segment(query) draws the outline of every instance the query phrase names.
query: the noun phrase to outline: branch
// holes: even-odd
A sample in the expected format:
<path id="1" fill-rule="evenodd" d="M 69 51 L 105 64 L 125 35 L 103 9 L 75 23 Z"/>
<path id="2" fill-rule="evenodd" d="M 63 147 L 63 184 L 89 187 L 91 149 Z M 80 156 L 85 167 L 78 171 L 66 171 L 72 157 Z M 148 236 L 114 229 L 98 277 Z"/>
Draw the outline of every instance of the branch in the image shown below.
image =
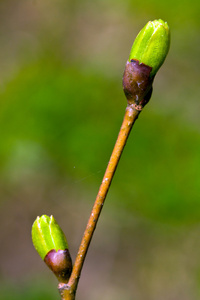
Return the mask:
<path id="1" fill-rule="evenodd" d="M 83 265 L 87 252 L 89 246 L 94 232 L 105 200 L 107 194 L 112 180 L 119 161 L 127 140 L 130 132 L 134 123 L 138 116 L 141 110 L 136 110 L 137 107 L 132 104 L 127 106 L 125 114 L 121 128 L 115 145 L 111 156 L 106 170 L 100 187 L 92 210 L 84 233 L 79 249 L 74 265 L 70 278 L 67 284 L 61 283 L 59 285 L 59 289 L 62 299 L 63 300 L 74 300 L 77 287 Z"/>

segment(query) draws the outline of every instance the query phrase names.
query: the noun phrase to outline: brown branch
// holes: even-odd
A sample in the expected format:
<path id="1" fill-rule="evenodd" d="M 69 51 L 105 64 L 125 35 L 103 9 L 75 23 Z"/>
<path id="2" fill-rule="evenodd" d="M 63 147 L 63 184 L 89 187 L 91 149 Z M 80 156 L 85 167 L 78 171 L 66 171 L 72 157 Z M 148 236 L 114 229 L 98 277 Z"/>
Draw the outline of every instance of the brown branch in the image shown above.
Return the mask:
<path id="1" fill-rule="evenodd" d="M 115 145 L 111 156 L 106 170 L 98 193 L 85 231 L 81 242 L 71 275 L 68 284 L 59 284 L 59 289 L 61 296 L 62 300 L 74 300 L 77 287 L 83 265 L 87 252 L 89 246 L 99 217 L 107 194 L 113 177 L 122 153 L 132 127 L 140 112 L 141 107 L 138 107 L 132 104 L 129 104 L 126 109 L 126 110 L 122 125 Z"/>

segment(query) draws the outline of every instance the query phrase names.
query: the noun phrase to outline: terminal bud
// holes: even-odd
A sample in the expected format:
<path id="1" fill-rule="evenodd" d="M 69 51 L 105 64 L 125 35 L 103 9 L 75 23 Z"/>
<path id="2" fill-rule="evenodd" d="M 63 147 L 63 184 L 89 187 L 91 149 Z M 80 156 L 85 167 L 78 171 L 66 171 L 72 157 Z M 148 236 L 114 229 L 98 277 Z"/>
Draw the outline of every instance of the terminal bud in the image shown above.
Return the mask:
<path id="1" fill-rule="evenodd" d="M 155 20 L 147 23 L 137 36 L 133 44 L 130 54 L 129 59 L 126 64 L 123 79 L 123 88 L 129 104 L 133 104 L 141 108 L 148 102 L 151 96 L 152 90 L 152 84 L 155 76 L 158 70 L 163 63 L 167 55 L 169 49 L 170 41 L 169 27 L 168 27 L 167 23 L 161 20 Z"/>

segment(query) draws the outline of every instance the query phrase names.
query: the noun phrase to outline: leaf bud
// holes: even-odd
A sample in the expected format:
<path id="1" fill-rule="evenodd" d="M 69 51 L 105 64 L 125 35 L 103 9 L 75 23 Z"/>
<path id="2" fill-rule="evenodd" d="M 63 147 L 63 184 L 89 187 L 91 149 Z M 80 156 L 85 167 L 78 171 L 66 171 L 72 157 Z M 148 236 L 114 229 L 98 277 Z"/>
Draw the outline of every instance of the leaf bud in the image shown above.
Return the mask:
<path id="1" fill-rule="evenodd" d="M 33 244 L 38 253 L 48 266 L 54 273 L 60 282 L 67 282 L 71 273 L 72 267 L 72 263 L 70 255 L 68 248 L 68 244 L 65 236 L 63 232 L 57 223 L 53 216 L 50 217 L 46 215 L 42 215 L 41 217 L 37 217 L 32 227 L 32 238 Z"/>
<path id="2" fill-rule="evenodd" d="M 130 54 L 129 59 L 126 64 L 123 79 L 123 88 L 129 104 L 134 104 L 136 108 L 141 109 L 144 107 L 151 97 L 153 80 L 158 70 L 163 63 L 169 50 L 170 40 L 169 28 L 166 22 L 165 22 L 160 19 L 147 23 L 137 36 L 133 44 Z"/>
<path id="3" fill-rule="evenodd" d="M 138 34 L 134 42 L 130 52 L 129 61 L 133 60 L 137 60 L 141 63 L 146 65 L 152 68 L 151 70 L 150 77 L 154 76 L 163 63 L 166 57 L 169 50 L 170 42 L 170 35 L 169 28 L 167 23 L 160 19 L 159 20 L 149 21 Z"/>

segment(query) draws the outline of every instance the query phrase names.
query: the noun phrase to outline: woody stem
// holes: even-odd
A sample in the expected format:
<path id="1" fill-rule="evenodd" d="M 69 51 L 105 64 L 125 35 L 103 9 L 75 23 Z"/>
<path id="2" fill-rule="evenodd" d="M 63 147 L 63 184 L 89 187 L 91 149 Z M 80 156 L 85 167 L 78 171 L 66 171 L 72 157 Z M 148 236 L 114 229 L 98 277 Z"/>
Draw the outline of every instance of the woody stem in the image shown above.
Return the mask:
<path id="1" fill-rule="evenodd" d="M 83 265 L 87 252 L 101 212 L 104 202 L 116 169 L 119 161 L 132 127 L 140 112 L 133 104 L 129 104 L 126 109 L 124 118 L 119 133 L 117 140 L 112 153 L 106 170 L 100 187 L 93 207 L 85 230 L 73 268 L 70 278 L 67 284 L 63 284 L 59 286 L 59 289 L 61 294 L 62 300 L 74 300 L 77 287 Z"/>

